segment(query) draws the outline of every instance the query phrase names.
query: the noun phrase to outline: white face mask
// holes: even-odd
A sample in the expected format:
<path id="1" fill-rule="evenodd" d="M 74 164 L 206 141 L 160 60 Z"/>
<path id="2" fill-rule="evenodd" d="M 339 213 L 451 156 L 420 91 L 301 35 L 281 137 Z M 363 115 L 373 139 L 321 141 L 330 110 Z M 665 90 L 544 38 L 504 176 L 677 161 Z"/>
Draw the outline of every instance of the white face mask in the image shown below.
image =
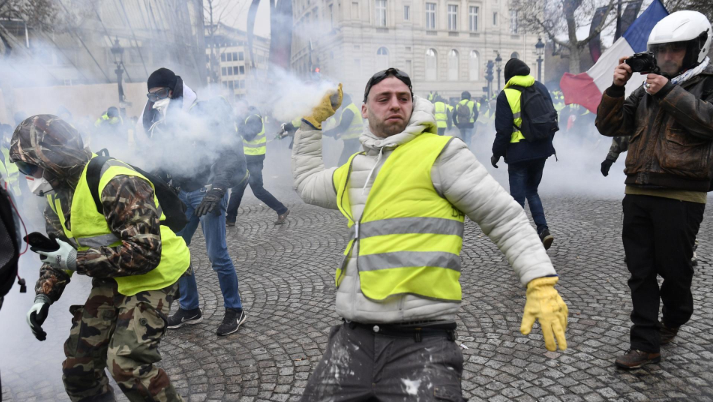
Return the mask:
<path id="1" fill-rule="evenodd" d="M 49 192 L 53 191 L 53 189 L 49 182 L 43 177 L 42 178 L 38 178 L 26 176 L 28 182 L 28 186 L 32 193 L 38 196 L 43 196 Z"/>
<path id="2" fill-rule="evenodd" d="M 153 109 L 155 109 L 162 113 L 164 116 L 165 114 L 168 106 L 170 102 L 170 98 L 166 98 L 155 101 L 153 105 Z"/>

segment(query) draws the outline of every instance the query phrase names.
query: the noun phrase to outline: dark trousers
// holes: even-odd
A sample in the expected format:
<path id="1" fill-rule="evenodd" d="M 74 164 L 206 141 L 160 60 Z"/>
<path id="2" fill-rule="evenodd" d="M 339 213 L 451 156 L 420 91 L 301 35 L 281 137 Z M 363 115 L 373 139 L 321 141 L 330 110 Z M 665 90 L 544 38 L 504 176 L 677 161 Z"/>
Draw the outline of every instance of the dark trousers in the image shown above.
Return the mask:
<path id="1" fill-rule="evenodd" d="M 474 134 L 475 130 L 475 128 L 465 128 L 459 127 L 460 136 L 463 141 L 467 144 L 470 145 L 470 143 L 471 139 Z"/>
<path id="2" fill-rule="evenodd" d="M 264 156 L 246 156 L 247 166 L 249 173 L 249 178 L 248 183 L 253 193 L 256 197 L 270 208 L 276 211 L 278 215 L 284 214 L 288 209 L 263 187 L 263 179 L 262 175 Z M 243 183 L 232 189 L 227 211 L 226 221 L 230 222 L 235 222 L 237 217 L 237 213 L 247 185 Z"/>
<path id="3" fill-rule="evenodd" d="M 462 397 L 461 380 L 463 369 L 463 358 L 461 350 L 454 341 L 443 335 L 424 336 L 418 341 L 412 336 L 393 336 L 378 332 L 379 326 L 356 326 L 346 323 L 332 328 L 325 353 L 308 381 L 301 400 L 305 402 L 373 402 L 419 401 L 424 402 L 448 401 L 461 402 L 467 400 Z"/>
<path id="4" fill-rule="evenodd" d="M 445 126 L 444 128 L 439 127 L 437 130 L 439 136 L 441 136 L 445 135 L 446 130 Z"/>
<path id="5" fill-rule="evenodd" d="M 691 263 L 694 242 L 702 220 L 705 204 L 688 202 L 658 197 L 638 195 L 626 195 L 623 201 L 624 222 L 622 235 L 628 269 L 631 275 L 628 282 L 631 292 L 633 307 L 631 315 L 632 325 L 630 334 L 631 348 L 657 354 L 660 349 L 660 337 L 658 325 L 660 299 L 663 303 L 663 323 L 668 327 L 679 327 L 689 320 L 693 312 L 693 302 L 691 286 L 694 271 Z M 664 278 L 660 289 L 657 280 L 657 274 Z"/>
<path id="6" fill-rule="evenodd" d="M 525 200 L 527 200 L 533 219 L 537 227 L 538 235 L 548 228 L 542 203 L 538 193 L 538 187 L 541 181 L 546 158 L 513 163 L 508 164 L 509 183 L 511 196 L 524 208 Z"/>
<path id="7" fill-rule="evenodd" d="M 343 140 L 343 149 L 338 162 L 338 167 L 346 163 L 352 155 L 360 151 L 360 146 L 361 144 L 358 138 L 349 139 Z"/>

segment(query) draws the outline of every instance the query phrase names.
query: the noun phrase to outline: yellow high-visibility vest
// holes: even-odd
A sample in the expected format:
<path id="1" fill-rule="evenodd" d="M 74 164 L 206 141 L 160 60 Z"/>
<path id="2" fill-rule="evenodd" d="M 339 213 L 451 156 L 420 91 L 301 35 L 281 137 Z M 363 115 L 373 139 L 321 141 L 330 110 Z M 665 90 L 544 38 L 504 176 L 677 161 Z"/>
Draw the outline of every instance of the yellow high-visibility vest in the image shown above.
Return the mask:
<path id="1" fill-rule="evenodd" d="M 255 156 L 260 155 L 266 155 L 266 144 L 265 125 L 262 119 L 259 115 L 254 115 L 247 118 L 244 123 L 247 124 L 248 119 L 251 117 L 256 116 L 260 119 L 262 124 L 262 128 L 261 132 L 256 135 L 251 141 L 244 140 L 243 142 L 245 155 L 251 155 Z"/>
<path id="2" fill-rule="evenodd" d="M 349 195 L 349 185 L 352 162 L 357 153 L 350 158 L 349 162 L 336 170 L 333 176 L 333 183 L 337 191 L 337 201 L 339 209 L 347 219 L 351 237 L 344 254 L 349 258 L 358 243 L 357 264 L 362 293 L 371 300 L 383 300 L 395 295 L 411 294 L 435 300 L 461 301 L 461 288 L 459 282 L 461 264 L 460 255 L 464 225 L 464 214 L 436 192 L 432 184 L 431 170 L 435 161 L 452 137 L 423 133 L 407 143 L 396 148 L 383 165 L 372 186 L 359 222 L 354 220 Z M 346 266 L 342 265 L 336 272 L 336 287 L 341 284 Z"/>
<path id="3" fill-rule="evenodd" d="M 1 151 L 3 155 L 4 160 L 4 164 L 0 163 L 2 165 L 2 172 L 0 172 L 5 179 L 13 195 L 17 196 L 21 196 L 21 191 L 19 183 L 21 176 L 16 164 L 10 162 L 9 149 L 3 146 Z M 24 180 L 24 176 L 22 179 Z"/>
<path id="4" fill-rule="evenodd" d="M 360 137 L 363 131 L 363 121 L 361 115 L 361 111 L 359 111 L 355 104 L 351 102 L 344 110 L 350 110 L 354 115 L 350 124 L 346 132 L 340 137 L 345 140 L 350 139 L 355 139 Z M 340 124 L 343 117 L 343 112 L 340 117 Z"/>
<path id="5" fill-rule="evenodd" d="M 521 108 L 521 91 L 508 87 L 515 85 L 515 86 L 528 87 L 534 85 L 534 77 L 530 76 L 514 76 L 509 80 L 504 89 L 508 102 L 513 114 L 514 124 L 518 127 L 522 127 Z M 521 131 L 517 130 L 513 126 L 510 143 L 518 143 L 525 138 Z"/>
<path id="6" fill-rule="evenodd" d="M 434 116 L 436 120 L 438 128 L 447 128 L 447 121 L 448 117 L 447 112 L 447 105 L 443 102 L 436 102 L 434 105 L 435 109 L 434 110 Z"/>
<path id="7" fill-rule="evenodd" d="M 87 181 L 88 162 L 83 171 L 73 195 L 71 207 L 71 232 L 67 227 L 59 198 L 54 193 L 47 196 L 51 208 L 58 216 L 66 236 L 80 252 L 93 248 L 122 246 L 122 240 L 112 233 L 103 214 L 98 211 Z M 190 252 L 182 237 L 178 236 L 167 226 L 160 225 L 161 241 L 161 260 L 157 267 L 145 274 L 113 278 L 118 283 L 118 290 L 122 295 L 131 296 L 143 291 L 163 289 L 176 282 L 190 266 Z M 98 191 L 100 195 L 106 186 L 116 175 L 134 176 L 142 178 L 154 186 L 149 180 L 129 166 L 117 160 L 108 160 L 102 169 Z M 158 200 L 154 194 L 154 201 L 158 209 L 161 221 L 167 219 L 161 210 Z"/>

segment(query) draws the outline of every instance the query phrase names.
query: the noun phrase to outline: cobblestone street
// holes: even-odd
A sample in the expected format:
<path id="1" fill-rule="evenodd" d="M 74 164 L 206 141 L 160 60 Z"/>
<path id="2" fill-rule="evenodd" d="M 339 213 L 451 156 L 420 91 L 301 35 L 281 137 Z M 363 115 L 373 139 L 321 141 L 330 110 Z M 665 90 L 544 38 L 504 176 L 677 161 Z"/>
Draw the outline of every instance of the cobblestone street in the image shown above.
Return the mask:
<path id="1" fill-rule="evenodd" d="M 630 303 L 621 237 L 621 201 L 563 198 L 543 199 L 555 242 L 549 253 L 561 277 L 558 288 L 570 310 L 567 352 L 547 352 L 538 328 L 527 338 L 518 332 L 526 294 L 502 255 L 473 222 L 467 221 L 463 254 L 463 303 L 458 318 L 458 340 L 465 358 L 463 389 L 470 401 L 604 401 L 639 401 L 658 400 L 713 401 L 713 269 L 710 262 L 713 214 L 708 210 L 699 234 L 698 263 L 693 286 L 696 312 L 672 344 L 662 349 L 663 362 L 632 372 L 621 372 L 612 365 L 616 356 L 627 349 Z M 203 323 L 169 332 L 161 346 L 163 365 L 181 394 L 191 401 L 298 401 L 310 373 L 324 351 L 329 328 L 340 322 L 334 310 L 333 274 L 346 241 L 346 223 L 339 213 L 304 205 L 288 198 L 292 211 L 286 226 L 274 227 L 275 212 L 253 203 L 242 208 L 236 227 L 229 229 L 228 243 L 238 271 L 241 294 L 249 319 L 237 334 L 219 338 L 214 333 L 224 314 L 217 277 L 210 268 L 202 238 L 197 235 L 192 244 L 193 263 L 196 267 L 204 319 Z M 0 347 L 4 401 L 68 400 L 61 384 L 62 344 L 69 330 L 68 304 L 81 303 L 88 291 L 88 281 L 77 280 L 69 286 L 61 301 L 52 306 L 47 324 L 48 341 L 36 343 L 24 323 L 24 312 L 31 301 L 23 301 L 22 314 L 10 331 L 31 347 L 23 353 L 8 348 L 19 345 L 11 340 Z"/>

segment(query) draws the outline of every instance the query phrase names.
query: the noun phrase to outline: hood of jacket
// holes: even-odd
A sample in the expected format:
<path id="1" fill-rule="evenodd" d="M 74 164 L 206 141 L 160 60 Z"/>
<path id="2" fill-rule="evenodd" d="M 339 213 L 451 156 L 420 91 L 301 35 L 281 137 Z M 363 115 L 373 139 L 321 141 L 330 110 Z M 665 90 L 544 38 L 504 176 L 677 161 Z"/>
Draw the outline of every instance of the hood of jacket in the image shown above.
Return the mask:
<path id="1" fill-rule="evenodd" d="M 508 88 L 512 86 L 530 87 L 530 86 L 534 85 L 535 81 L 534 77 L 530 75 L 525 75 L 521 76 L 513 76 L 507 83 L 504 88 Z"/>
<path id="2" fill-rule="evenodd" d="M 181 110 L 185 112 L 189 111 L 197 98 L 197 94 L 189 87 L 185 84 L 180 76 L 177 76 L 177 80 L 175 86 L 171 90 L 173 91 L 171 96 L 169 106 L 166 115 L 174 113 Z M 159 116 L 157 115 L 158 111 L 153 109 L 154 103 L 148 100 L 139 119 L 140 124 L 142 124 L 144 130 L 150 137 L 150 129 L 154 123 L 158 121 Z"/>
<path id="3" fill-rule="evenodd" d="M 90 150 L 85 148 L 80 133 L 69 123 L 54 115 L 34 115 L 21 122 L 15 130 L 12 137 L 10 147 L 10 158 L 12 162 L 21 161 L 39 166 L 45 170 L 45 177 L 52 185 L 54 189 L 60 186 L 68 186 L 74 190 L 86 163 L 90 160 L 92 155 Z"/>
<path id="4" fill-rule="evenodd" d="M 372 133 L 369 128 L 368 119 L 364 119 L 364 131 L 360 137 L 360 141 L 365 151 L 378 151 L 384 148 L 389 149 L 393 149 L 412 140 L 423 133 L 428 133 L 437 134 L 437 125 L 433 114 L 434 110 L 434 105 L 427 100 L 418 96 L 414 96 L 413 111 L 408 123 L 403 132 L 385 138 L 381 138 Z"/>

